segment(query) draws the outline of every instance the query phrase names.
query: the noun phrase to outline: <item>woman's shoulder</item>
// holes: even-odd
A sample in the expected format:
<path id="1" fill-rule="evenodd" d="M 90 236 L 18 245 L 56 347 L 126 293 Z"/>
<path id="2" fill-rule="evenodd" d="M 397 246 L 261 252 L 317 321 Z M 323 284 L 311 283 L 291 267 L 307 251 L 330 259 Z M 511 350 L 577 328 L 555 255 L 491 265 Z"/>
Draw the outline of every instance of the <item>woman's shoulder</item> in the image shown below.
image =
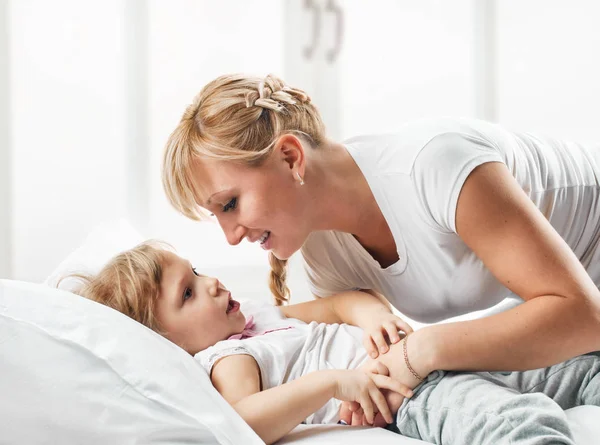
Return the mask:
<path id="1" fill-rule="evenodd" d="M 364 172 L 374 171 L 386 173 L 410 174 L 419 155 L 429 146 L 450 145 L 463 141 L 465 146 L 476 140 L 493 148 L 498 134 L 504 135 L 506 131 L 494 124 L 476 119 L 454 118 L 430 118 L 408 122 L 400 126 L 396 131 L 388 133 L 363 135 L 350 138 L 342 143 Z"/>

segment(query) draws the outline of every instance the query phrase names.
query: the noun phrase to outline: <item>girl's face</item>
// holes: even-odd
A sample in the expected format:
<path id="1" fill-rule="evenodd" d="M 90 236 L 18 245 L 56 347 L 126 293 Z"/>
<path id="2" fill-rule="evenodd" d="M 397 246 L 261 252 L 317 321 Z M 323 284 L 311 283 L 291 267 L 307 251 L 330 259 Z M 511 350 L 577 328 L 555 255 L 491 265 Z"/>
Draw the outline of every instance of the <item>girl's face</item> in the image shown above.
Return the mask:
<path id="1" fill-rule="evenodd" d="M 202 196 L 198 198 L 198 204 L 214 214 L 231 245 L 238 245 L 245 237 L 251 242 L 258 242 L 263 249 L 270 251 L 279 259 L 288 259 L 292 254 L 300 249 L 310 232 L 309 216 L 306 210 L 311 206 L 308 195 L 301 185 L 297 175 L 304 176 L 304 152 L 298 139 L 292 136 L 276 146 L 273 152 L 265 162 L 256 168 L 228 161 L 202 160 L 196 164 L 195 174 L 198 179 L 198 189 L 202 190 Z"/>
<path id="2" fill-rule="evenodd" d="M 245 318 L 240 309 L 240 304 L 231 298 L 231 294 L 217 279 L 200 275 L 193 269 L 189 262 L 170 252 L 166 252 L 162 267 L 162 274 L 159 297 L 156 309 L 156 316 L 163 329 L 167 332 L 166 337 L 193 355 L 234 334 L 241 333 L 245 326 Z"/>

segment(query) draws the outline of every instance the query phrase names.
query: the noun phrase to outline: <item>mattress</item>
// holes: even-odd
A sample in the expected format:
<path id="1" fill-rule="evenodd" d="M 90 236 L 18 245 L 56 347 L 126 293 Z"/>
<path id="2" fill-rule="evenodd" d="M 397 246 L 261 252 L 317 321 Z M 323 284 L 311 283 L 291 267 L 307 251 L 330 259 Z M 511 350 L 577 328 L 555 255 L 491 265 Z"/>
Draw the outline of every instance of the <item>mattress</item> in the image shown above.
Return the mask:
<path id="1" fill-rule="evenodd" d="M 337 425 L 300 425 L 281 440 L 276 445 L 363 445 L 369 443 L 380 445 L 411 445 L 426 444 L 426 442 L 401 436 L 380 428 L 352 427 Z M 581 406 L 566 411 L 575 440 L 576 445 L 600 445 L 600 407 L 590 406 Z"/>

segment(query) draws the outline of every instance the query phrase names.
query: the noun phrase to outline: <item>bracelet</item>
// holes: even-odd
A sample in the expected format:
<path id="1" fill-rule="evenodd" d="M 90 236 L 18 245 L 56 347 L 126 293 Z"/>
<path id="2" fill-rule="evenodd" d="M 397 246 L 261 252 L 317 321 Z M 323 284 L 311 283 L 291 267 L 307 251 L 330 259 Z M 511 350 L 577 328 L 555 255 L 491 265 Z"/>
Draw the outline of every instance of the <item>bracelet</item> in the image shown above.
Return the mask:
<path id="1" fill-rule="evenodd" d="M 410 364 L 408 357 L 407 348 L 407 342 L 408 334 L 403 340 L 403 352 L 405 363 L 407 367 L 414 377 L 420 381 L 423 381 L 423 378 L 414 370 Z"/>

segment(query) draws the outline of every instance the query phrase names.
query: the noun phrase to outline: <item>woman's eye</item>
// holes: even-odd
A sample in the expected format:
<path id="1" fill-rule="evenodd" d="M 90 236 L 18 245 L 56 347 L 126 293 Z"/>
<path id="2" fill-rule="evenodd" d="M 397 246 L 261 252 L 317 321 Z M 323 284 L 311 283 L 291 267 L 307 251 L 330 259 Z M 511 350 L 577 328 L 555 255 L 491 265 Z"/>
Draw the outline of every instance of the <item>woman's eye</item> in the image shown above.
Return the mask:
<path id="1" fill-rule="evenodd" d="M 232 198 L 223 208 L 223 212 L 228 212 L 234 210 L 236 206 L 237 202 L 237 198 Z"/>
<path id="2" fill-rule="evenodd" d="M 184 291 L 183 296 L 183 300 L 184 302 L 188 299 L 192 297 L 192 290 L 190 288 L 186 288 Z"/>
<path id="3" fill-rule="evenodd" d="M 192 267 L 192 272 L 193 270 L 194 275 L 199 276 L 195 267 Z"/>

